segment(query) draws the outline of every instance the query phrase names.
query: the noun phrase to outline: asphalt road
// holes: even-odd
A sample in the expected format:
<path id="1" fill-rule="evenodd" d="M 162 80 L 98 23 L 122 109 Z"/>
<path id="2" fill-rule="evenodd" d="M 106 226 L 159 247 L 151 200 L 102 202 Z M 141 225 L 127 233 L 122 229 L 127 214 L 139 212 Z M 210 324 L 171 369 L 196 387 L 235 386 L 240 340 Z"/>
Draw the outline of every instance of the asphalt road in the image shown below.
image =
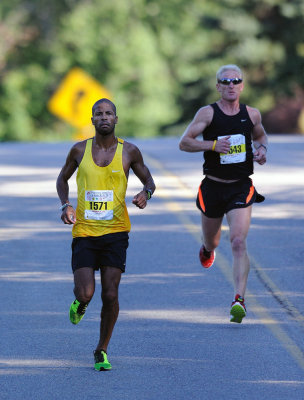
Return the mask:
<path id="1" fill-rule="evenodd" d="M 264 203 L 254 205 L 252 224 L 248 239 L 251 268 L 246 299 L 248 313 L 242 324 L 229 323 L 229 310 L 233 295 L 230 245 L 225 223 L 215 265 L 211 270 L 203 270 L 198 261 L 198 250 L 200 246 L 200 216 L 195 206 L 196 191 L 202 178 L 201 155 L 179 152 L 177 138 L 138 140 L 131 140 L 140 147 L 157 184 L 157 190 L 146 210 L 138 210 L 131 203 L 132 196 L 142 187 L 131 173 L 127 199 L 132 225 L 126 272 L 122 279 L 120 290 L 120 314 L 109 348 L 109 358 L 114 368 L 109 372 L 94 371 L 92 354 L 98 339 L 100 303 L 100 284 L 82 322 L 75 327 L 69 321 L 68 310 L 73 298 L 73 285 L 70 264 L 71 228 L 61 223 L 55 181 L 72 143 L 0 143 L 0 289 L 1 297 L 0 320 L 0 399 L 62 400 L 71 399 L 144 400 L 199 399 L 296 400 L 304 398 L 304 279 L 303 264 L 304 214 L 303 210 L 304 190 L 304 136 L 271 136 L 267 165 L 255 167 L 254 182 L 259 192 L 267 196 Z M 75 203 L 75 179 L 71 183 L 71 199 Z"/>

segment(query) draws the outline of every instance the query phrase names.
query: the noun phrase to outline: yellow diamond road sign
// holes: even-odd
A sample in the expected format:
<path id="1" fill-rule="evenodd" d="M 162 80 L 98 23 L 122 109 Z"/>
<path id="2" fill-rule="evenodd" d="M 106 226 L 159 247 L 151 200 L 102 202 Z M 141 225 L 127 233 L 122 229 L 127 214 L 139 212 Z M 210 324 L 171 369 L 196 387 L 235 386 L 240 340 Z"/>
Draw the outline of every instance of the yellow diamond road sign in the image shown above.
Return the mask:
<path id="1" fill-rule="evenodd" d="M 55 115 L 78 128 L 84 128 L 91 125 L 92 107 L 95 102 L 101 98 L 109 98 L 111 101 L 112 97 L 108 90 L 97 81 L 81 69 L 76 67 L 71 69 L 60 84 L 57 90 L 49 101 L 48 106 L 49 110 Z"/>

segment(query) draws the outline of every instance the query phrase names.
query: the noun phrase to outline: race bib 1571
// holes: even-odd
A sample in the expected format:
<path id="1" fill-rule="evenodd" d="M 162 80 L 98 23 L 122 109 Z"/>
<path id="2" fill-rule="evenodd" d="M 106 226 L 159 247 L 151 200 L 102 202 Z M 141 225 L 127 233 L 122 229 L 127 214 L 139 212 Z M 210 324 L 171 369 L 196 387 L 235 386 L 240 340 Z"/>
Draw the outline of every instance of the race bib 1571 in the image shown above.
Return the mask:
<path id="1" fill-rule="evenodd" d="M 113 220 L 113 190 L 92 190 L 85 192 L 85 205 L 84 218 L 88 220 Z"/>

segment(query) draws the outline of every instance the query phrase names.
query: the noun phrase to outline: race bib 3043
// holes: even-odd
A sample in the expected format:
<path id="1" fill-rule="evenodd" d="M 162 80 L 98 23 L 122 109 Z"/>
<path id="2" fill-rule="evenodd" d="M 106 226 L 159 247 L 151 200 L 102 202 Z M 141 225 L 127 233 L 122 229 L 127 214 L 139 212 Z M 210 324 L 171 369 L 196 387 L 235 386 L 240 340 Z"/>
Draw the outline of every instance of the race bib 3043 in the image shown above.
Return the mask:
<path id="1" fill-rule="evenodd" d="M 221 153 L 220 154 L 220 163 L 223 164 L 228 164 L 244 162 L 246 159 L 246 151 L 245 136 L 242 134 L 236 134 L 231 136 L 229 140 L 230 142 L 230 149 L 228 153 L 227 154 Z M 218 140 L 223 138 L 227 136 L 228 135 L 224 136 L 220 136 L 219 135 Z"/>

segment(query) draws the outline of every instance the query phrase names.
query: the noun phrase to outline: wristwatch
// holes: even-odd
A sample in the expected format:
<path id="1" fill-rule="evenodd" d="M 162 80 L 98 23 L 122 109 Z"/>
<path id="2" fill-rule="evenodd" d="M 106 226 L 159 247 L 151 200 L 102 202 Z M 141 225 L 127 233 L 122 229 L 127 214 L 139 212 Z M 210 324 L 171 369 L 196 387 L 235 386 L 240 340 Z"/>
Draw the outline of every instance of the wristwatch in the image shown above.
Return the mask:
<path id="1" fill-rule="evenodd" d="M 257 150 L 261 147 L 263 147 L 266 151 L 267 153 L 267 148 L 264 144 L 260 144 L 257 148 Z"/>
<path id="2" fill-rule="evenodd" d="M 152 190 L 148 189 L 146 190 L 147 196 L 147 200 L 150 200 L 152 196 Z"/>

